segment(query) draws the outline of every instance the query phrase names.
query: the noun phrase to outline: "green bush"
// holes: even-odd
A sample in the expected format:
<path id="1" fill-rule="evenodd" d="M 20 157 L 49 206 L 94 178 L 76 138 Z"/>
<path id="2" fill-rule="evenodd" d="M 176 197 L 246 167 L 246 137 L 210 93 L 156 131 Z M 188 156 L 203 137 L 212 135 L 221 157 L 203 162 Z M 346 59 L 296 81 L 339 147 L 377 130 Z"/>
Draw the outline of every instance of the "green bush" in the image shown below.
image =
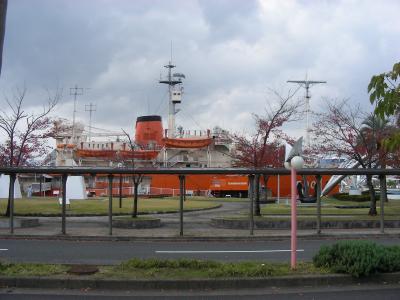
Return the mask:
<path id="1" fill-rule="evenodd" d="M 384 247 L 384 252 L 382 253 L 381 262 L 379 269 L 380 272 L 393 272 L 400 271 L 400 246 L 386 246 L 388 247 Z"/>
<path id="2" fill-rule="evenodd" d="M 277 268 L 270 264 L 266 263 L 261 264 L 253 262 L 243 262 L 239 263 L 227 263 L 221 264 L 220 268 L 213 268 L 208 270 L 209 276 L 218 278 L 219 277 L 237 277 L 235 278 L 244 277 L 268 277 L 274 275 L 278 272 Z"/>
<path id="3" fill-rule="evenodd" d="M 240 262 L 236 263 L 209 261 L 205 261 L 193 259 L 165 260 L 163 259 L 146 259 L 144 260 L 135 258 L 122 263 L 118 267 L 119 271 L 128 272 L 134 272 L 138 270 L 143 273 L 148 277 L 157 277 L 160 272 L 183 272 L 186 274 L 193 274 L 193 273 L 206 275 L 209 278 L 234 277 L 238 278 L 243 277 L 268 277 L 286 274 L 290 271 L 290 267 L 286 264 L 274 264 L 263 262 Z M 309 270 L 309 266 L 306 264 L 302 264 L 300 270 Z"/>
<path id="4" fill-rule="evenodd" d="M 122 262 L 120 266 L 124 269 L 128 270 L 131 269 L 138 269 L 171 268 L 183 268 L 202 269 L 215 268 L 219 267 L 220 263 L 213 261 L 204 261 L 192 259 L 167 260 L 161 259 L 148 259 L 144 260 L 135 258 L 129 260 L 125 262 Z"/>
<path id="5" fill-rule="evenodd" d="M 0 272 L 2 272 L 7 269 L 8 265 L 8 264 L 0 260 Z"/>
<path id="6" fill-rule="evenodd" d="M 329 269 L 334 272 L 350 274 L 355 277 L 367 276 L 379 272 L 389 272 L 400 271 L 400 247 L 386 247 L 367 241 L 341 241 L 333 245 L 321 247 L 320 251 L 313 257 L 313 262 L 316 267 L 324 267 Z"/>
<path id="7" fill-rule="evenodd" d="M 334 198 L 341 201 L 347 201 L 362 202 L 366 202 L 370 201 L 370 197 L 368 192 L 363 192 L 362 195 L 349 195 L 346 193 L 338 193 L 333 195 Z M 379 194 L 376 194 L 376 199 L 378 200 L 380 199 Z"/>

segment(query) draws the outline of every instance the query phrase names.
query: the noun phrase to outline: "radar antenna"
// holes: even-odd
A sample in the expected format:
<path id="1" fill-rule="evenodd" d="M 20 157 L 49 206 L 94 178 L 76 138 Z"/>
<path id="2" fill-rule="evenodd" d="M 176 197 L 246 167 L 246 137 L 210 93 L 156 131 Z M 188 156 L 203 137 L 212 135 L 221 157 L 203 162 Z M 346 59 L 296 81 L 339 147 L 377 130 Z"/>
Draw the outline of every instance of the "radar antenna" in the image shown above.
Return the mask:
<path id="1" fill-rule="evenodd" d="M 306 80 L 289 80 L 286 82 L 291 83 L 296 83 L 305 88 L 306 90 L 306 97 L 305 95 L 306 101 L 306 135 L 305 139 L 306 141 L 306 145 L 309 146 L 310 144 L 310 140 L 309 136 L 310 130 L 309 118 L 310 110 L 310 100 L 311 96 L 309 92 L 309 88 L 313 85 L 317 84 L 321 84 L 328 83 L 325 81 L 318 81 L 308 80 L 306 75 Z"/>

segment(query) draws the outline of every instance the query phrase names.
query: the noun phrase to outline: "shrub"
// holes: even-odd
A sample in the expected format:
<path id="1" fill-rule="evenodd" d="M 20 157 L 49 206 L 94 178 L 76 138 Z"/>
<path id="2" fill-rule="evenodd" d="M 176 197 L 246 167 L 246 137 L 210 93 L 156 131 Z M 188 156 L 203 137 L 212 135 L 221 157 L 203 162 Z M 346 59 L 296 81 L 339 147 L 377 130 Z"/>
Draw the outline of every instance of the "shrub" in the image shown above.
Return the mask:
<path id="1" fill-rule="evenodd" d="M 362 195 L 349 195 L 346 193 L 338 193 L 333 195 L 334 198 L 341 201 L 349 201 L 362 202 L 366 202 L 370 201 L 370 198 L 369 193 L 367 193 L 363 192 Z M 379 194 L 376 194 L 376 199 L 379 200 Z"/>
<path id="2" fill-rule="evenodd" d="M 8 264 L 0 260 L 0 272 L 2 272 L 7 269 L 8 265 Z"/>
<path id="3" fill-rule="evenodd" d="M 384 248 L 384 252 L 382 253 L 381 262 L 379 267 L 379 271 L 382 272 L 395 272 L 400 271 L 400 247 L 398 246 L 388 246 Z"/>
<path id="4" fill-rule="evenodd" d="M 167 260 L 161 259 L 148 259 L 144 260 L 135 258 L 122 263 L 120 266 L 124 269 L 152 269 L 157 268 L 155 269 L 164 268 L 186 268 L 201 269 L 216 268 L 221 264 L 213 261 L 204 261 L 192 259 Z"/>
<path id="5" fill-rule="evenodd" d="M 235 278 L 244 277 L 267 277 L 275 275 L 279 272 L 279 268 L 271 264 L 266 263 L 244 262 L 239 263 L 224 263 L 218 268 L 213 268 L 208 270 L 209 277 L 237 277 Z"/>
<path id="6" fill-rule="evenodd" d="M 400 270 L 400 246 L 385 247 L 368 241 L 341 241 L 333 245 L 321 247 L 320 251 L 314 256 L 313 260 L 315 267 L 326 267 L 334 272 L 343 273 L 347 273 L 355 277 L 366 276 L 379 272 L 391 272 Z"/>

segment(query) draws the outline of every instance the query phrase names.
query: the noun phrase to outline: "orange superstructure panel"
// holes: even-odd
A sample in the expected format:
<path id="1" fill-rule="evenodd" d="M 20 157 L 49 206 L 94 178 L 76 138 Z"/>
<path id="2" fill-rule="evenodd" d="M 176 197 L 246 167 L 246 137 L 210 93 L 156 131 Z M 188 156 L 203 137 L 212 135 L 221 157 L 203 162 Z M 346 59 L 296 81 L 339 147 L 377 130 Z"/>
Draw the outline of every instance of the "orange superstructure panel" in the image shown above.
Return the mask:
<path id="1" fill-rule="evenodd" d="M 213 175 L 186 175 L 186 190 L 209 190 Z M 164 188 L 179 189 L 179 180 L 178 175 L 152 175 L 151 186 L 157 188 Z"/>
<path id="2" fill-rule="evenodd" d="M 186 190 L 199 190 L 222 191 L 247 191 L 248 187 L 248 177 L 241 175 L 186 175 Z M 179 189 L 179 179 L 177 175 L 152 175 L 152 180 L 151 187 L 162 188 Z M 279 195 L 282 197 L 289 197 L 291 192 L 290 187 L 290 175 L 279 176 Z M 266 187 L 272 192 L 272 196 L 274 197 L 278 196 L 278 176 L 270 176 Z M 307 176 L 307 180 L 309 188 L 309 194 L 314 196 L 316 180 L 314 176 Z M 324 187 L 331 176 L 322 176 L 322 187 Z M 297 176 L 297 181 L 303 182 L 301 176 Z M 337 193 L 339 188 L 337 187 L 330 193 Z M 260 185 L 263 186 L 263 181 L 261 177 L 260 181 Z"/>

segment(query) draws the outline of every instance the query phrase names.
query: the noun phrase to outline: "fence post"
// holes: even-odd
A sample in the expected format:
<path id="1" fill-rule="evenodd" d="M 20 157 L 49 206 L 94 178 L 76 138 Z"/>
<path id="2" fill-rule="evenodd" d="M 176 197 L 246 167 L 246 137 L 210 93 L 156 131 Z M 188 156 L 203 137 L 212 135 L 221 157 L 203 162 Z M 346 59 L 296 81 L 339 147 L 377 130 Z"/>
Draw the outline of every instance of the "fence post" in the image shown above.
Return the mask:
<path id="1" fill-rule="evenodd" d="M 183 210 L 184 194 L 185 186 L 184 188 L 185 182 L 185 176 L 183 175 L 179 175 L 180 187 L 180 206 L 179 210 L 180 220 L 180 236 L 183 236 Z"/>
<path id="2" fill-rule="evenodd" d="M 43 174 L 41 174 L 39 180 L 40 183 L 39 194 L 40 197 L 43 197 L 42 193 L 43 185 L 42 187 L 43 179 Z"/>
<path id="3" fill-rule="evenodd" d="M 183 192 L 184 190 L 183 197 L 184 201 L 186 201 L 186 178 L 184 175 L 183 182 Z"/>
<path id="4" fill-rule="evenodd" d="M 108 179 L 109 187 L 108 185 L 109 203 L 108 215 L 109 227 L 109 235 L 112 235 L 112 193 L 113 179 L 113 175 L 109 174 L 111 175 L 108 175 Z"/>
<path id="5" fill-rule="evenodd" d="M 249 180 L 249 194 L 250 204 L 250 208 L 249 212 L 250 212 L 249 218 L 250 222 L 249 224 L 250 230 L 250 235 L 254 235 L 254 176 L 255 178 L 254 174 L 252 174 L 248 176 Z"/>
<path id="6" fill-rule="evenodd" d="M 384 234 L 384 208 L 385 196 L 386 188 L 385 190 L 386 183 L 386 179 L 385 175 L 381 175 L 379 176 L 380 182 L 380 233 Z"/>
<path id="7" fill-rule="evenodd" d="M 68 175 L 67 174 L 63 174 L 62 177 L 62 234 L 65 235 L 66 233 L 66 187 Z"/>
<path id="8" fill-rule="evenodd" d="M 122 174 L 120 174 L 119 181 L 119 208 L 122 208 Z"/>
<path id="9" fill-rule="evenodd" d="M 322 179 L 321 175 L 317 175 L 315 176 L 316 180 L 316 192 L 317 200 L 316 198 L 317 204 L 317 234 L 320 234 L 321 232 L 321 179 Z"/>
<path id="10" fill-rule="evenodd" d="M 14 189 L 16 177 L 16 176 L 15 172 L 14 174 L 10 174 L 9 191 L 10 210 L 10 233 L 13 234 L 14 232 Z"/>

